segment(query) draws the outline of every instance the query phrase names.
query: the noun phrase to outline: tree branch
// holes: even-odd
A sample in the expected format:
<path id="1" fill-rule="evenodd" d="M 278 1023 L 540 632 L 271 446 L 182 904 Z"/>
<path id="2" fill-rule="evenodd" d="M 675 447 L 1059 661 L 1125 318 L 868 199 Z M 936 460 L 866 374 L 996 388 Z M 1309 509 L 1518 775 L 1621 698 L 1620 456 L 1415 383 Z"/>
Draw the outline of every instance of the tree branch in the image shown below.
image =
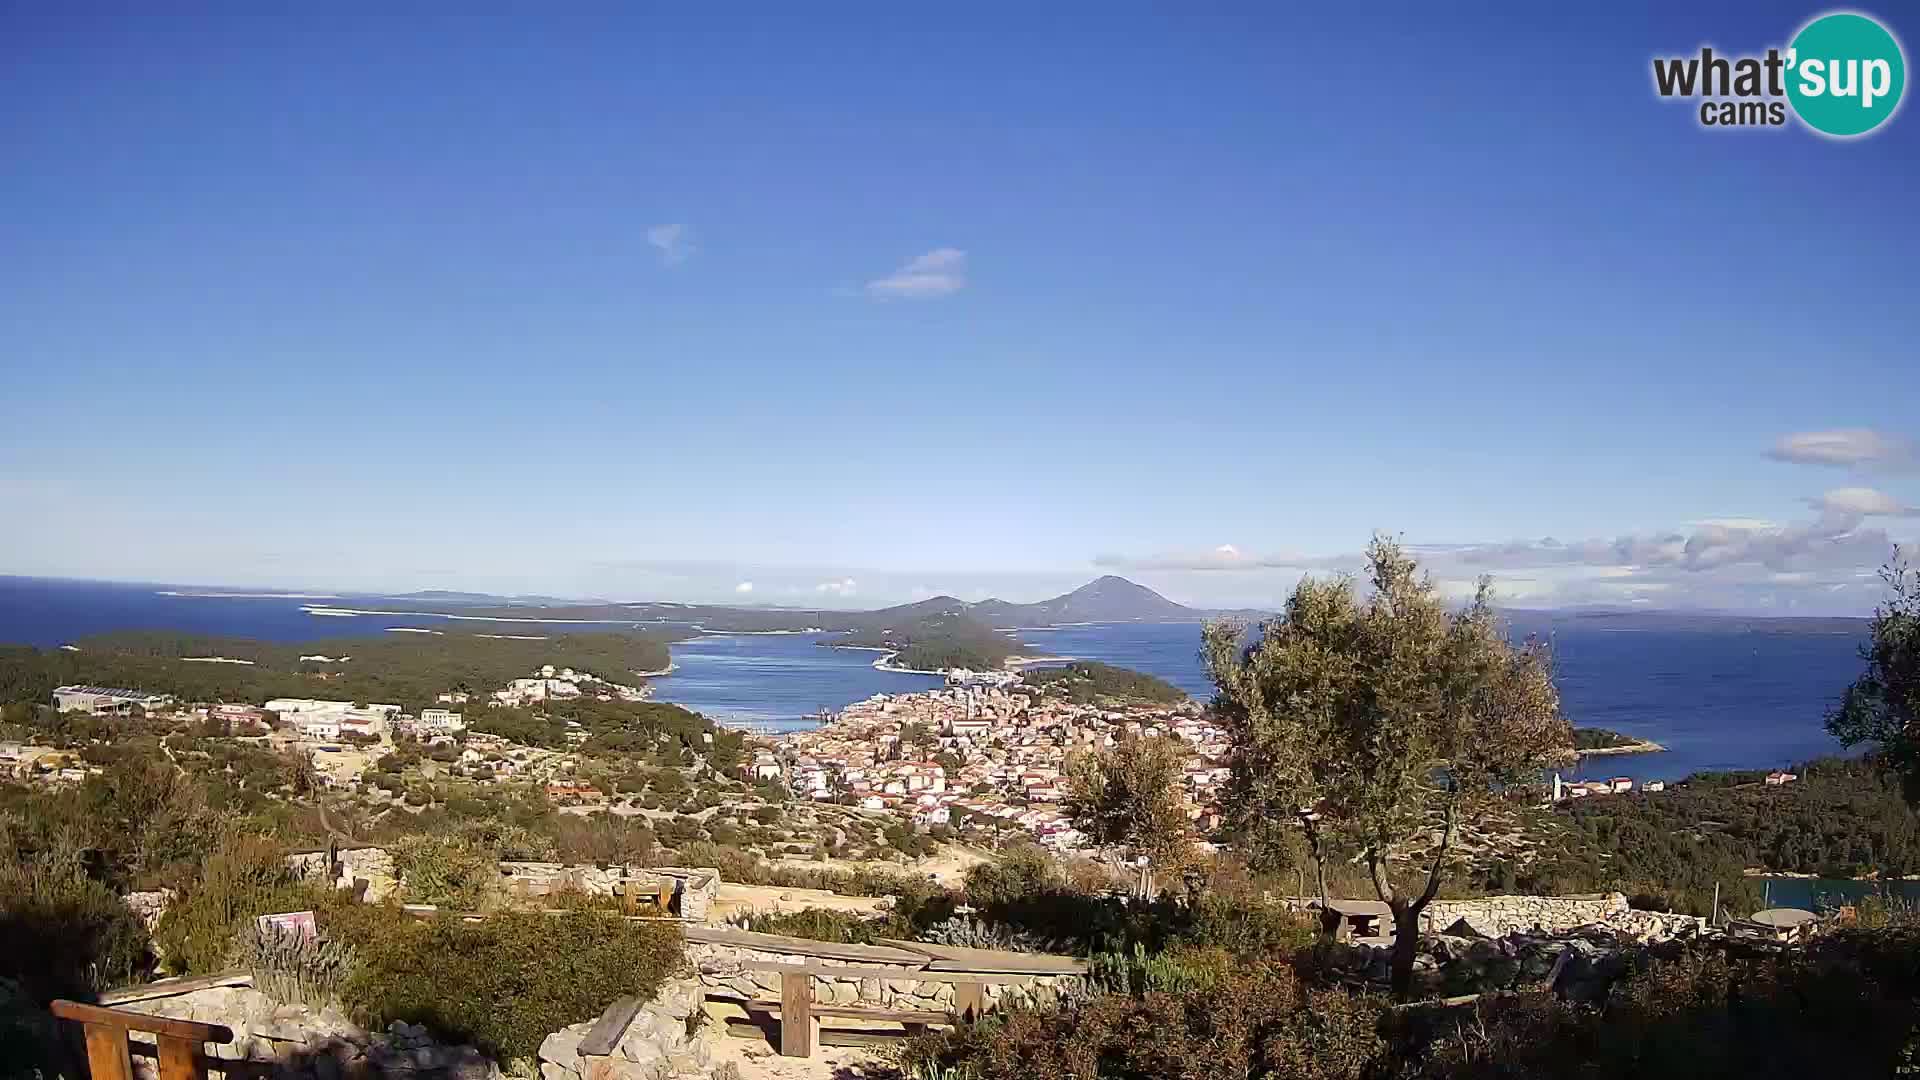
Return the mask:
<path id="1" fill-rule="evenodd" d="M 1395 892 L 1386 872 L 1385 862 L 1376 848 L 1369 846 L 1366 857 L 1370 873 L 1379 898 L 1390 905 L 1395 903 Z"/>
<path id="2" fill-rule="evenodd" d="M 1443 831 L 1441 841 L 1433 857 L 1424 889 L 1413 905 L 1414 910 L 1421 910 L 1435 898 L 1440 884 L 1442 867 L 1456 830 L 1456 806 L 1453 800 L 1449 799 L 1446 804 Z"/>

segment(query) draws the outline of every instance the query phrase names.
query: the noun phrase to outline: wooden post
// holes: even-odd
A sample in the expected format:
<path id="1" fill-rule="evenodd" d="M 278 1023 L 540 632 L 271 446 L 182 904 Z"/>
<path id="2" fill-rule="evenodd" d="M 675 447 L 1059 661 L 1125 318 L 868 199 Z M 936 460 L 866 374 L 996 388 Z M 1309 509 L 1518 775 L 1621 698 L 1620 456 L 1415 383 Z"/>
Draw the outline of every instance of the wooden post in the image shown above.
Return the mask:
<path id="1" fill-rule="evenodd" d="M 198 1053 L 200 1044 L 181 1037 L 165 1035 L 158 1037 L 158 1055 L 159 1077 L 163 1080 L 205 1080 L 206 1075 Z"/>
<path id="2" fill-rule="evenodd" d="M 781 972 L 781 1055 L 792 1057 L 812 1057 L 814 1042 L 814 1021 L 811 1010 L 812 1000 L 811 975 L 804 971 Z"/>
<path id="3" fill-rule="evenodd" d="M 955 1012 L 962 1021 L 971 1023 L 980 1019 L 985 1014 L 985 988 L 982 982 L 962 982 L 955 985 Z"/>
<path id="4" fill-rule="evenodd" d="M 127 1029 L 88 1024 L 85 1028 L 85 1039 L 91 1080 L 132 1080 L 132 1074 L 127 1035 Z"/>

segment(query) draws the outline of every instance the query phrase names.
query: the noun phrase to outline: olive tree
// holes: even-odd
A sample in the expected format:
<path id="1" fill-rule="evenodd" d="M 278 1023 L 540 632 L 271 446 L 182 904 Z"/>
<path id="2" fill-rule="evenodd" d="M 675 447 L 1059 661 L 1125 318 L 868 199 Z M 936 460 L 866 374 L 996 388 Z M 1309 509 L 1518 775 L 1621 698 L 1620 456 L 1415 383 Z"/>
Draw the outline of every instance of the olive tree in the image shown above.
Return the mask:
<path id="1" fill-rule="evenodd" d="M 1351 579 L 1303 579 L 1279 616 L 1260 625 L 1250 641 L 1243 625 L 1223 622 L 1207 626 L 1203 649 L 1217 692 L 1213 706 L 1230 739 L 1232 776 L 1224 803 L 1251 862 L 1269 865 L 1304 834 L 1324 894 L 1324 861 L 1340 855 L 1362 864 L 1394 918 L 1393 988 L 1402 997 L 1410 990 L 1420 914 L 1438 893 L 1446 867 L 1459 859 L 1462 834 L 1487 828 L 1515 805 L 1537 800 L 1544 769 L 1568 760 L 1572 745 L 1544 648 L 1537 643 L 1510 644 L 1492 610 L 1490 585 L 1484 578 L 1467 606 L 1454 611 L 1397 542 L 1377 536 L 1367 551 L 1367 591 L 1362 596 Z"/>
<path id="2" fill-rule="evenodd" d="M 1867 670 L 1846 689 L 1839 704 L 1826 716 L 1826 729 L 1848 747 L 1869 743 L 1876 749 L 1879 762 L 1900 777 L 1907 802 L 1920 805 L 1920 570 L 1911 569 L 1896 547 L 1893 557 L 1880 573 L 1891 594 L 1877 609 L 1869 626 L 1869 639 L 1860 649 Z"/>
<path id="3" fill-rule="evenodd" d="M 1182 790 L 1186 752 L 1179 738 L 1145 736 L 1125 739 L 1113 747 L 1081 753 L 1068 761 L 1065 807 L 1074 824 L 1096 844 L 1121 850 L 1133 861 L 1145 860 L 1140 869 L 1138 892 L 1144 896 L 1151 893 L 1152 868 L 1179 866 L 1190 852 L 1192 827 L 1184 805 Z"/>

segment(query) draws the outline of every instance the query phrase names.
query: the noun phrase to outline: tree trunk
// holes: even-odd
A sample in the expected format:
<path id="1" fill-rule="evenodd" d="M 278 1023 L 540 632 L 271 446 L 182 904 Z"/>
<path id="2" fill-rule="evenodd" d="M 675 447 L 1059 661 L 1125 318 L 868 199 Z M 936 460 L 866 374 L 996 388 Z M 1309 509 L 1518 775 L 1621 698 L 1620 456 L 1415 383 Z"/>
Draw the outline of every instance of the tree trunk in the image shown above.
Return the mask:
<path id="1" fill-rule="evenodd" d="M 1368 864 L 1378 894 L 1389 906 L 1394 917 L 1395 935 L 1391 960 L 1391 991 L 1396 1000 L 1407 1001 L 1412 994 L 1414 967 L 1418 946 L 1420 916 L 1437 894 L 1446 855 L 1455 835 L 1455 807 L 1450 802 L 1446 808 L 1441 838 L 1428 870 L 1424 888 L 1417 896 L 1410 898 L 1397 894 L 1388 876 L 1384 853 L 1368 851 Z"/>
<path id="2" fill-rule="evenodd" d="M 1310 818 L 1302 817 L 1302 823 L 1311 861 L 1314 867 L 1317 892 L 1321 910 L 1326 910 L 1328 902 L 1324 854 L 1319 834 Z"/>
<path id="3" fill-rule="evenodd" d="M 1427 903 L 1423 897 L 1413 902 L 1402 900 L 1389 901 L 1394 920 L 1395 934 L 1391 959 L 1391 974 L 1390 989 L 1396 1000 L 1405 1001 L 1412 997 L 1414 966 L 1417 955 L 1420 917 Z"/>

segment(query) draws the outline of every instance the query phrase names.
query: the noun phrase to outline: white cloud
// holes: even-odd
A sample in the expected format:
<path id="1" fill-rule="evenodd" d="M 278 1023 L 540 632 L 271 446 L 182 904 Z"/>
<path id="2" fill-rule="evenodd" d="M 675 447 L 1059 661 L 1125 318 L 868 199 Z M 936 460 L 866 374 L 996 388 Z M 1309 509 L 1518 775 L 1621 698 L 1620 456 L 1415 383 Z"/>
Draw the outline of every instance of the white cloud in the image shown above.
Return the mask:
<path id="1" fill-rule="evenodd" d="M 872 296 L 894 298 L 921 298 L 947 295 L 958 291 L 966 286 L 966 253 L 960 249 L 944 247 L 911 258 L 891 274 L 868 282 L 865 290 Z"/>
<path id="2" fill-rule="evenodd" d="M 697 251 L 691 227 L 680 223 L 652 225 L 647 231 L 647 242 L 658 250 L 662 263 L 671 267 L 683 262 Z"/>
<path id="3" fill-rule="evenodd" d="M 1713 527 L 1755 530 L 1781 527 L 1781 523 L 1769 519 L 1748 517 L 1717 517 L 1699 519 L 1685 523 L 1684 527 L 1690 529 Z"/>
<path id="4" fill-rule="evenodd" d="M 1883 492 L 1868 487 L 1848 487 L 1829 490 L 1817 498 L 1811 498 L 1806 501 L 1816 509 L 1829 513 L 1857 515 L 1881 515 L 1898 516 L 1920 513 L 1920 507 L 1906 504 Z"/>
<path id="5" fill-rule="evenodd" d="M 822 582 L 815 586 L 815 592 L 844 597 L 852 596 L 856 593 L 857 585 L 855 579 L 850 577 L 835 581 Z"/>
<path id="6" fill-rule="evenodd" d="M 1912 464 L 1917 459 L 1914 444 L 1910 441 L 1865 428 L 1855 428 L 1794 433 L 1781 437 L 1767 455 L 1777 460 L 1797 463 L 1836 466 L 1898 466 Z"/>
<path id="7" fill-rule="evenodd" d="M 754 588 L 753 582 L 749 581 L 740 581 L 734 588 L 734 592 L 738 594 L 747 594 L 752 592 Z"/>

